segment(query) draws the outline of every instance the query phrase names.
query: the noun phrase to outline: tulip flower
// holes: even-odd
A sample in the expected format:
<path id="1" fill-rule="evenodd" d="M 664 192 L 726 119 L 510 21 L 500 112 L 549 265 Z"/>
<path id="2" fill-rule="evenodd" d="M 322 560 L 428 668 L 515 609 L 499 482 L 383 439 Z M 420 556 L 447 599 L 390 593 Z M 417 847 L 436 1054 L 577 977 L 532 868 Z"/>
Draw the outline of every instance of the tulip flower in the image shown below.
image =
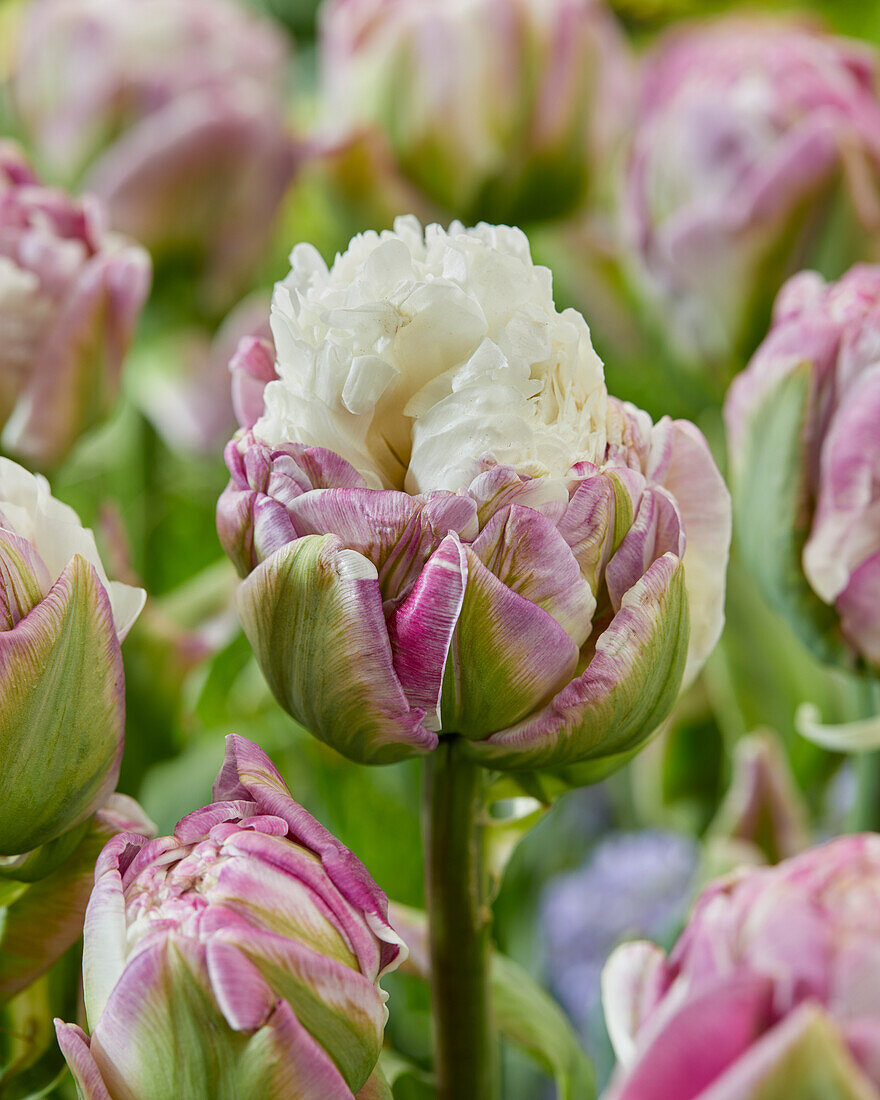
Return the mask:
<path id="1" fill-rule="evenodd" d="M 875 1100 L 880 1094 L 877 1021 L 880 1016 L 880 984 L 873 969 L 880 939 L 877 899 L 880 888 L 880 835 L 865 834 L 840 838 L 772 867 L 748 869 L 715 882 L 703 892 L 685 929 L 668 957 L 651 943 L 631 942 L 619 947 L 609 959 L 602 979 L 605 1015 L 619 1065 L 605 1100 L 780 1100 L 816 1098 Z"/>
<path id="2" fill-rule="evenodd" d="M 130 832 L 111 839 L 99 859 L 86 917 L 83 976 L 89 1038 L 76 1026 L 55 1021 L 60 1044 L 85 1100 L 167 1100 L 171 1097 L 258 1097 L 262 1100 L 350 1100 L 360 1089 L 371 1089 L 387 1012 L 380 977 L 399 963 L 404 947 L 387 920 L 387 901 L 357 859 L 293 800 L 273 764 L 257 746 L 235 735 L 228 737 L 226 758 L 214 787 L 215 802 L 180 820 L 173 835 L 153 840 Z"/>
<path id="3" fill-rule="evenodd" d="M 730 518 L 728 495 L 701 433 L 687 421 L 659 421 L 609 397 L 584 318 L 573 310 L 555 311 L 550 273 L 532 263 L 526 237 L 515 228 L 422 226 L 406 217 L 390 232 L 362 234 L 329 270 L 310 245 L 293 249 L 291 274 L 276 287 L 272 316 L 278 378 L 265 386 L 263 415 L 226 448 L 231 480 L 217 508 L 221 541 L 243 576 L 239 612 L 269 684 L 282 705 L 310 731 L 356 761 L 380 763 L 434 750 L 441 734 L 461 734 L 470 757 L 502 769 L 608 768 L 637 749 L 669 711 L 683 679 L 697 671 L 720 633 Z"/>
<path id="4" fill-rule="evenodd" d="M 103 208 L 92 199 L 76 201 L 57 189 L 43 187 L 15 147 L 0 141 L 0 323 L 4 336 L 0 352 L 0 419 L 3 449 L 45 466 L 61 461 L 82 433 L 96 424 L 109 410 L 117 393 L 122 362 L 150 284 L 150 260 L 142 249 L 105 229 Z"/>
<path id="5" fill-rule="evenodd" d="M 440 206 L 469 220 L 521 221 L 563 215 L 578 206 L 615 149 L 630 115 L 633 66 L 622 33 L 602 0 L 358 0 L 334 0 L 323 8 L 321 47 L 328 128 L 346 135 L 370 127 L 387 138 L 402 172 Z"/>
<path id="6" fill-rule="evenodd" d="M 671 32 L 660 41 L 645 62 L 641 102 L 630 150 L 623 208 L 625 231 L 637 279 L 679 352 L 698 361 L 726 364 L 750 353 L 765 329 L 772 300 L 785 278 L 806 263 L 835 211 L 836 245 L 848 249 L 850 260 L 862 258 L 880 228 L 880 114 L 873 54 L 859 43 L 834 38 L 801 23 L 729 17 Z M 858 227 L 847 236 L 845 223 Z"/>
<path id="7" fill-rule="evenodd" d="M 91 817 L 115 788 L 122 751 L 124 726 L 124 688 L 120 644 L 142 608 L 146 596 L 143 590 L 107 580 L 91 531 L 82 527 L 75 511 L 52 496 L 47 481 L 6 459 L 0 459 L 0 761 L 0 856 L 16 856 L 44 844 Z"/>
<path id="8" fill-rule="evenodd" d="M 880 387 L 875 348 L 880 317 L 880 266 L 856 266 L 837 282 L 827 284 L 816 273 L 803 272 L 786 283 L 776 302 L 771 329 L 747 369 L 731 385 L 725 408 L 744 556 L 770 599 L 787 614 L 796 629 L 826 657 L 858 658 L 876 671 L 880 668 L 880 493 L 876 473 L 880 452 Z"/>
<path id="9" fill-rule="evenodd" d="M 192 258 L 203 275 L 204 292 L 211 305 L 227 306 L 259 258 L 297 157 L 282 118 L 287 45 L 280 28 L 229 0 L 47 0 L 28 7 L 23 23 L 11 94 L 22 126 L 44 163 L 63 178 L 81 178 L 106 202 L 114 225 L 140 240 L 158 258 Z"/>
<path id="10" fill-rule="evenodd" d="M 94 877 L 95 862 L 106 842 L 117 833 L 134 830 L 152 834 L 156 829 L 134 800 L 119 794 L 112 794 L 91 820 L 34 852 L 0 862 L 0 887 L 5 902 L 0 909 L 0 1005 L 39 978 L 82 934 L 84 916 Z"/>

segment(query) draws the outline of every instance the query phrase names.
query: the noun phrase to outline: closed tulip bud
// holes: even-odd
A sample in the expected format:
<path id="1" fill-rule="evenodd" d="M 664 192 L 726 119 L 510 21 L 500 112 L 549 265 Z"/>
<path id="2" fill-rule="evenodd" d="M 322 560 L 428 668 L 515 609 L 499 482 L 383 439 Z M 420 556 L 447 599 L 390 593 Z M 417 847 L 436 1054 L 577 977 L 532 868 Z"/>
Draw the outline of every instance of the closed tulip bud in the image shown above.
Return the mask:
<path id="1" fill-rule="evenodd" d="M 258 261 L 278 205 L 294 169 L 296 155 L 282 118 L 287 45 L 280 29 L 230 0 L 124 0 L 45 0 L 25 12 L 11 94 L 23 128 L 43 161 L 62 177 L 84 178 L 88 187 L 106 202 L 114 225 L 140 240 L 157 258 L 187 259 L 203 274 L 204 291 L 212 305 L 228 306 Z"/>
<path id="2" fill-rule="evenodd" d="M 321 39 L 328 125 L 345 133 L 370 124 L 386 134 L 402 171 L 437 204 L 469 220 L 520 221 L 563 215 L 578 206 L 615 148 L 629 118 L 633 69 L 624 39 L 611 13 L 600 0 L 353 0 L 335 0 L 324 8 Z"/>
<path id="3" fill-rule="evenodd" d="M 876 970 L 880 933 L 877 900 L 880 889 L 880 836 L 867 834 L 840 838 L 773 867 L 749 869 L 715 882 L 703 892 L 685 929 L 668 957 L 654 944 L 634 942 L 619 947 L 608 960 L 603 977 L 603 997 L 608 1028 L 619 1062 L 606 1100 L 831 1100 L 875 1100 L 880 1094 L 880 984 Z"/>
<path id="4" fill-rule="evenodd" d="M 86 917 L 83 974 L 89 1038 L 77 1027 L 56 1021 L 59 1042 L 85 1100 L 167 1100 L 171 1097 L 258 1097 L 262 1100 L 351 1100 L 354 1095 L 377 1097 L 375 1073 L 387 1011 L 378 979 L 401 960 L 402 942 L 387 922 L 387 901 L 357 859 L 292 799 L 276 769 L 258 747 L 236 735 L 228 737 L 226 759 L 214 787 L 214 803 L 180 820 L 173 835 L 153 840 L 131 833 L 111 839 L 100 857 Z"/>
<path id="5" fill-rule="evenodd" d="M 0 752 L 0 856 L 16 856 L 44 844 L 89 818 L 106 800 L 115 787 L 124 741 L 124 690 L 120 643 L 143 607 L 145 592 L 107 579 L 91 531 L 83 528 L 74 510 L 52 497 L 47 481 L 6 459 L 0 459 Z"/>
<path id="6" fill-rule="evenodd" d="M 107 841 L 118 833 L 132 830 L 152 834 L 156 829 L 134 800 L 114 793 L 90 820 L 43 847 L 20 857 L 0 860 L 0 893 L 4 901 L 0 909 L 0 1004 L 4 1003 L 39 977 L 82 935 L 84 917 L 94 878 L 95 862 Z"/>
<path id="7" fill-rule="evenodd" d="M 245 629 L 276 698 L 306 728 L 355 760 L 379 763 L 433 750 L 443 734 L 461 734 L 472 757 L 499 768 L 607 767 L 635 751 L 670 710 L 683 678 L 696 672 L 720 632 L 730 517 L 728 495 L 701 434 L 688 422 L 659 421 L 609 397 L 583 316 L 555 310 L 549 271 L 532 264 L 525 235 L 514 229 L 422 226 L 402 218 L 393 232 L 363 234 L 329 271 L 309 245 L 294 249 L 291 275 L 276 288 L 272 317 L 279 378 L 264 388 L 264 414 L 226 448 L 231 480 L 217 508 L 221 541 L 244 577 L 238 602 Z"/>
<path id="8" fill-rule="evenodd" d="M 880 487 L 876 474 L 880 457 L 880 388 L 875 349 L 880 323 L 880 266 L 856 266 L 837 282 L 827 284 L 816 273 L 804 272 L 790 280 L 778 295 L 771 329 L 747 368 L 731 385 L 725 408 L 743 553 L 769 598 L 823 656 L 851 662 L 854 656 L 880 671 Z"/>
<path id="9" fill-rule="evenodd" d="M 680 352 L 698 361 L 714 360 L 724 366 L 753 350 L 766 325 L 774 295 L 786 277 L 804 265 L 829 222 L 837 201 L 837 245 L 850 248 L 850 260 L 867 257 L 865 248 L 880 229 L 880 115 L 873 55 L 861 44 L 831 37 L 801 23 L 733 17 L 670 32 L 646 59 L 640 108 L 630 149 L 624 204 L 625 227 L 637 277 Z M 858 227 L 849 237 L 838 228 L 847 220 Z"/>
<path id="10" fill-rule="evenodd" d="M 782 748 L 770 730 L 747 735 L 737 742 L 733 755 L 733 773 L 729 788 L 708 831 L 708 836 L 716 849 L 718 858 L 722 858 L 725 848 L 733 855 L 751 850 L 752 858 L 748 862 L 774 862 L 797 854 L 807 847 L 809 842 L 808 814 Z"/>
<path id="11" fill-rule="evenodd" d="M 0 327 L 4 335 L 0 351 L 0 420 L 3 448 L 45 467 L 62 460 L 82 433 L 99 422 L 109 410 L 117 394 L 122 363 L 150 283 L 150 261 L 144 250 L 105 230 L 103 209 L 94 199 L 74 200 L 58 189 L 43 187 L 13 146 L 0 142 Z"/>

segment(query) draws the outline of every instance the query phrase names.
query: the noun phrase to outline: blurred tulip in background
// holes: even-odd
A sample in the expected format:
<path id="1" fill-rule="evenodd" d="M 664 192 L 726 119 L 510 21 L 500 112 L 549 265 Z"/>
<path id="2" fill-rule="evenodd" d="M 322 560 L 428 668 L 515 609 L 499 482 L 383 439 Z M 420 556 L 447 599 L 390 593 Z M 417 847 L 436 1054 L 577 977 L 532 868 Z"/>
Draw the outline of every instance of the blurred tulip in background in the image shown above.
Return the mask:
<path id="1" fill-rule="evenodd" d="M 777 297 L 771 329 L 746 371 L 733 382 L 725 406 L 741 544 L 745 558 L 770 600 L 786 613 L 805 639 L 846 661 L 844 647 L 876 672 L 880 667 L 880 484 L 876 475 L 880 458 L 880 369 L 876 360 L 880 327 L 880 267 L 860 265 L 830 285 L 814 272 L 803 272 L 790 280 Z"/>
<path id="2" fill-rule="evenodd" d="M 875 1098 L 880 1095 L 877 1020 L 880 1015 L 880 985 L 876 979 L 880 877 L 880 835 L 866 834 L 839 838 L 771 868 L 747 869 L 711 884 L 701 896 L 685 930 L 668 957 L 655 945 L 642 942 L 623 944 L 610 958 L 602 978 L 606 1021 L 620 1065 L 606 1100 L 783 1100 L 820 1097 Z"/>
<path id="3" fill-rule="evenodd" d="M 107 230 L 105 210 L 95 199 L 74 200 L 60 190 L 42 185 L 16 146 L 0 141 L 0 421 L 3 425 L 1 440 L 5 450 L 41 466 L 52 466 L 64 458 L 82 433 L 95 426 L 109 411 L 118 391 L 122 363 L 150 286 L 150 260 L 142 248 Z"/>
<path id="4" fill-rule="evenodd" d="M 389 143 L 403 174 L 419 186 L 435 204 L 468 222 L 482 219 L 514 223 L 564 215 L 577 207 L 608 169 L 633 107 L 634 67 L 625 39 L 610 10 L 599 0 L 334 0 L 322 10 L 320 43 L 326 128 L 337 135 L 371 126 Z"/>
<path id="5" fill-rule="evenodd" d="M 786 277 L 808 262 L 824 261 L 836 276 L 856 259 L 875 257 L 880 226 L 880 116 L 874 56 L 863 43 L 835 38 L 804 23 L 731 17 L 674 29 L 654 45 L 644 62 L 640 107 L 629 153 L 623 202 L 624 229 L 636 278 L 678 352 L 702 365 L 726 368 L 751 352 L 766 328 L 774 295 Z"/>
<path id="6" fill-rule="evenodd" d="M 136 237 L 159 259 L 199 275 L 207 308 L 222 311 L 244 290 L 265 245 L 279 202 L 291 178 L 298 154 L 285 125 L 286 37 L 277 25 L 227 0 L 38 0 L 26 9 L 12 84 L 12 101 L 22 127 L 46 169 L 63 180 L 83 183 L 106 202 L 114 226 Z"/>

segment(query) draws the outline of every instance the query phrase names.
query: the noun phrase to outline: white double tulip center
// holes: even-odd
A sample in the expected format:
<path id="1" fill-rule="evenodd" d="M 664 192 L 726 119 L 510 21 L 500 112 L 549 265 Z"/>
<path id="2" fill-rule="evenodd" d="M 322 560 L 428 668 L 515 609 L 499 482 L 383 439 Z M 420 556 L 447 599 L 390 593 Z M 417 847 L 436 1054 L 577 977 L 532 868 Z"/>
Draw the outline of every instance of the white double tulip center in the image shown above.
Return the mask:
<path id="1" fill-rule="evenodd" d="M 591 345 L 588 327 L 579 312 L 555 310 L 550 272 L 532 263 L 526 238 L 519 230 L 481 225 L 476 228 L 421 226 L 415 218 L 400 218 L 392 232 L 362 234 L 329 270 L 313 247 L 300 244 L 291 255 L 291 275 L 276 287 L 272 316 L 279 380 L 266 386 L 264 415 L 253 428 L 256 436 L 271 444 L 297 442 L 327 448 L 345 457 L 375 488 L 396 488 L 414 492 L 465 488 L 487 460 L 512 465 L 522 474 L 562 476 L 578 461 L 600 462 L 605 451 L 607 399 L 602 364 Z"/>

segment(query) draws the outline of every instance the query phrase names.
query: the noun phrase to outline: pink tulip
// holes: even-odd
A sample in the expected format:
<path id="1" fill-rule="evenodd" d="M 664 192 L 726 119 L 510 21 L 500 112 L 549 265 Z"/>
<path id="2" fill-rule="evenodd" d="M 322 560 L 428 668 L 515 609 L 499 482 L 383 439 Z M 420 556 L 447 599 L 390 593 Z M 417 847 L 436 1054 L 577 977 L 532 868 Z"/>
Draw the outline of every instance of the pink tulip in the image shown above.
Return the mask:
<path id="1" fill-rule="evenodd" d="M 619 1065 L 606 1100 L 782 1100 L 818 1096 L 876 1099 L 880 1094 L 880 911 L 880 835 L 844 836 L 770 868 L 752 868 L 718 881 L 704 891 L 685 930 L 668 957 L 651 943 L 626 943 L 609 958 L 603 977 L 603 997 L 608 1026 Z"/>

